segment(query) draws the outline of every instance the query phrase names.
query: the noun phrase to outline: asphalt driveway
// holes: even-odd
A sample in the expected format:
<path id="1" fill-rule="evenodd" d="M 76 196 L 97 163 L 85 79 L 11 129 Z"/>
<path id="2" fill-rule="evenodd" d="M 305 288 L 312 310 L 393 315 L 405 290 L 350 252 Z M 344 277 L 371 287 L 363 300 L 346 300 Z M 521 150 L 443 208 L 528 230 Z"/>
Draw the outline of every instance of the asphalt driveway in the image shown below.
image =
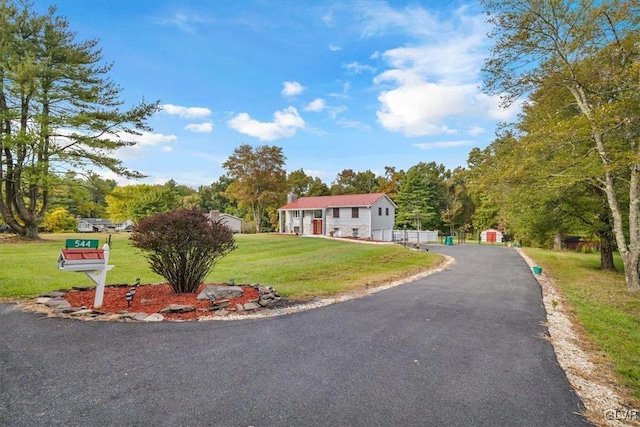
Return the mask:
<path id="1" fill-rule="evenodd" d="M 355 300 L 295 314 L 260 320 L 172 323 L 108 323 L 49 318 L 19 310 L 13 304 L 0 304 L 0 426 L 208 426 L 451 426 L 474 425 L 499 426 L 570 426 L 587 424 L 579 414 L 581 405 L 558 365 L 551 345 L 540 336 L 547 333 L 540 289 L 525 262 L 513 249 L 498 247 L 467 245 L 431 248 L 457 258 L 452 268 L 412 283 Z"/>

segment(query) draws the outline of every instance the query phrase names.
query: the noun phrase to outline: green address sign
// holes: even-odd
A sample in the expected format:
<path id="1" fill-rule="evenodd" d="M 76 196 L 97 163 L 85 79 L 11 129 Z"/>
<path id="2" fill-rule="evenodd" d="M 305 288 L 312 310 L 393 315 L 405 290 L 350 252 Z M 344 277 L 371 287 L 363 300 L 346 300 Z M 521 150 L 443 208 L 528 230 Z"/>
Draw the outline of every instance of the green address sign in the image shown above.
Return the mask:
<path id="1" fill-rule="evenodd" d="M 75 248 L 80 249 L 99 248 L 99 240 L 87 239 L 66 239 L 65 249 L 71 249 Z"/>

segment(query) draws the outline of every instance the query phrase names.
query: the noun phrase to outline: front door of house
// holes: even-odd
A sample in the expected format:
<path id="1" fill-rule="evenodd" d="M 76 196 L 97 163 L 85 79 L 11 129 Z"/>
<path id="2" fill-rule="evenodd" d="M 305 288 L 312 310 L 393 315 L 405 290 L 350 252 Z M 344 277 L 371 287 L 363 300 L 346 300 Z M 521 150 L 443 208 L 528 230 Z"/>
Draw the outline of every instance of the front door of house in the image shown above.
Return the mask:
<path id="1" fill-rule="evenodd" d="M 322 233 L 322 220 L 320 219 L 314 219 L 313 222 L 313 234 L 316 235 L 321 235 Z"/>
<path id="2" fill-rule="evenodd" d="M 496 241 L 496 236 L 497 238 L 496 232 L 491 231 L 487 231 L 486 236 L 487 242 L 490 243 L 495 243 Z"/>

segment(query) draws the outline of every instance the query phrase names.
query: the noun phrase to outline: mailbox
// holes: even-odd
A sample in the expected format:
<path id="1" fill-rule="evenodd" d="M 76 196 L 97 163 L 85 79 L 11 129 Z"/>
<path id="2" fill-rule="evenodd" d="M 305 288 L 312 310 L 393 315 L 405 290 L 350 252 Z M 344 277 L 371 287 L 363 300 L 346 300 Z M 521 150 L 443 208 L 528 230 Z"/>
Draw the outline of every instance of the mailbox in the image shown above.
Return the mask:
<path id="1" fill-rule="evenodd" d="M 73 272 L 83 272 L 96 283 L 96 292 L 94 302 L 94 308 L 99 308 L 102 306 L 107 272 L 113 268 L 113 265 L 108 265 L 110 248 L 109 244 L 105 244 L 102 248 L 98 248 L 99 240 L 71 239 L 67 239 L 65 249 L 62 249 L 58 259 L 58 269 Z"/>
<path id="2" fill-rule="evenodd" d="M 87 271 L 104 270 L 106 266 L 104 253 L 104 249 L 95 249 L 62 249 L 58 259 L 58 268 L 67 271 L 85 272 Z"/>

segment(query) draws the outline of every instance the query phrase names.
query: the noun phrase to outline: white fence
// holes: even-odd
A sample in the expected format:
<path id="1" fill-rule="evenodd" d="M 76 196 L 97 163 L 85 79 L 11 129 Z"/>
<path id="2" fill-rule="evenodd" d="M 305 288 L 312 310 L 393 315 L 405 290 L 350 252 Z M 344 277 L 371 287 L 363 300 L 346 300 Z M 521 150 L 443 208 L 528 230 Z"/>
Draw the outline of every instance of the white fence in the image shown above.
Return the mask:
<path id="1" fill-rule="evenodd" d="M 437 243 L 439 240 L 438 235 L 438 231 L 431 231 L 401 230 L 393 230 L 393 240 L 400 242 L 405 241 L 408 243 Z"/>

